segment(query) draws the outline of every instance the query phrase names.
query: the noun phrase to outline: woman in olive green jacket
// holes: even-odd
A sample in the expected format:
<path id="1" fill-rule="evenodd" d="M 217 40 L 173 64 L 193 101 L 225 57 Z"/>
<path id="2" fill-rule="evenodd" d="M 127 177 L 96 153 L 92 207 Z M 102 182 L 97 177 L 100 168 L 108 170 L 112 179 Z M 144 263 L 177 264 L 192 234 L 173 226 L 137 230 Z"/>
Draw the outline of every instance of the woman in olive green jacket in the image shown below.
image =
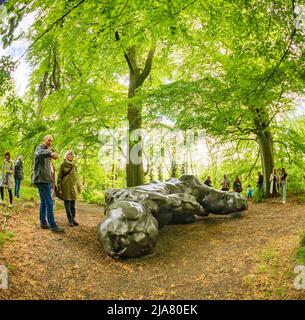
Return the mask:
<path id="1" fill-rule="evenodd" d="M 72 227 L 80 225 L 75 221 L 75 202 L 77 198 L 77 194 L 81 191 L 81 189 L 78 178 L 78 173 L 77 168 L 74 162 L 74 154 L 71 150 L 66 153 L 65 159 L 61 165 L 59 170 L 57 186 L 59 195 L 63 199 L 69 224 Z"/>

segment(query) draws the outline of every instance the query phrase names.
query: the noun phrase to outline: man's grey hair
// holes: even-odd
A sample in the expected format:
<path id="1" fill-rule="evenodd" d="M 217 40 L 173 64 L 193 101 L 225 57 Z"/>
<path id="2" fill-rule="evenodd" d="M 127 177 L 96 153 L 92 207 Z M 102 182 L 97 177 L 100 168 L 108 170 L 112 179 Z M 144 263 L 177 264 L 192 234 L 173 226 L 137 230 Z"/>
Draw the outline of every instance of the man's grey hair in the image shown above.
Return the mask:
<path id="1" fill-rule="evenodd" d="M 43 140 L 44 141 L 48 139 L 51 139 L 53 142 L 53 138 L 52 135 L 46 135 Z"/>

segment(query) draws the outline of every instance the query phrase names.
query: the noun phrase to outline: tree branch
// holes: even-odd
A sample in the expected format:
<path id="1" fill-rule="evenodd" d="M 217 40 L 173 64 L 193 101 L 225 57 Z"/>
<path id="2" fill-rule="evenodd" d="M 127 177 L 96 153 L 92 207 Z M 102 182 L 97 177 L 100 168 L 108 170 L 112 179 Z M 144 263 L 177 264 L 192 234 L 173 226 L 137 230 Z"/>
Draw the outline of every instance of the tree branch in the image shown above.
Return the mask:
<path id="1" fill-rule="evenodd" d="M 154 48 L 150 50 L 147 57 L 144 69 L 143 70 L 139 76 L 137 81 L 137 85 L 138 87 L 142 85 L 143 84 L 145 80 L 148 76 L 151 70 L 152 64 L 153 59 L 155 51 L 155 48 Z"/>
<path id="2" fill-rule="evenodd" d="M 66 17 L 74 10 L 80 6 L 80 5 L 86 1 L 87 0 L 81 0 L 81 1 L 69 10 L 62 16 L 54 22 L 41 34 L 37 37 L 34 41 L 26 50 L 18 59 L 16 63 L 18 63 L 31 49 L 41 38 L 51 30 L 52 30 L 54 26 L 64 19 Z"/>
<path id="3" fill-rule="evenodd" d="M 124 56 L 127 62 L 129 68 L 131 72 L 136 73 L 138 69 L 136 62 L 134 57 L 132 57 L 132 50 L 135 50 L 132 47 L 124 53 Z M 118 31 L 115 31 L 115 37 L 116 41 L 120 41 L 120 36 Z"/>
<path id="4" fill-rule="evenodd" d="M 192 5 L 196 2 L 198 1 L 196 0 L 193 1 L 186 5 L 181 9 L 178 11 L 173 14 L 176 15 L 177 15 Z"/>
<path id="5" fill-rule="evenodd" d="M 254 163 L 250 169 L 248 176 L 247 174 L 246 180 L 248 180 L 249 176 L 250 177 L 252 172 L 256 165 L 260 155 L 260 150 L 257 154 L 257 155 L 256 159 Z"/>

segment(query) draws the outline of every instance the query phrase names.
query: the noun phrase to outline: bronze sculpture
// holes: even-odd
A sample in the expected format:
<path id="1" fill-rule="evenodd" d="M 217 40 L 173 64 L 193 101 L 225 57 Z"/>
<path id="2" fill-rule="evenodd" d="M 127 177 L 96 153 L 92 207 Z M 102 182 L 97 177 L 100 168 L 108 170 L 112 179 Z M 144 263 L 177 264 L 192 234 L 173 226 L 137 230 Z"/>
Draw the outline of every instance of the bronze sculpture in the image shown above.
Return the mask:
<path id="1" fill-rule="evenodd" d="M 190 223 L 195 221 L 195 216 L 207 216 L 211 213 L 224 215 L 242 211 L 247 209 L 247 198 L 240 194 L 235 192 L 218 191 L 201 183 L 196 177 L 191 175 L 183 175 L 179 179 L 173 178 L 163 182 L 156 181 L 149 184 L 123 189 L 111 189 L 106 192 L 105 203 L 105 218 L 98 224 L 98 238 L 101 243 L 108 254 L 114 258 L 126 258 L 139 257 L 152 252 L 156 244 L 158 236 L 159 229 L 168 224 Z"/>

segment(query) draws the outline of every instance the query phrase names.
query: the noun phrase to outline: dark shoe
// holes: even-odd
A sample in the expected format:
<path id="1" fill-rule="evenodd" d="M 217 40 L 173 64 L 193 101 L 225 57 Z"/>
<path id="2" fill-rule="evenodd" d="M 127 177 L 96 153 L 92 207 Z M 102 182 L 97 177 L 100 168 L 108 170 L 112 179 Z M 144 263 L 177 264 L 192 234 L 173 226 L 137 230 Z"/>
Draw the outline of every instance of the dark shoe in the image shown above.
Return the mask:
<path id="1" fill-rule="evenodd" d="M 74 220 L 73 221 L 74 226 L 79 226 L 79 223 Z"/>
<path id="2" fill-rule="evenodd" d="M 49 229 L 53 232 L 60 233 L 64 233 L 65 232 L 64 229 L 56 225 L 56 226 Z"/>
<path id="3" fill-rule="evenodd" d="M 69 221 L 68 224 L 70 227 L 74 227 L 74 225 L 73 221 Z"/>
<path id="4" fill-rule="evenodd" d="M 50 229 L 49 225 L 46 223 L 44 224 L 40 224 L 41 229 Z"/>

